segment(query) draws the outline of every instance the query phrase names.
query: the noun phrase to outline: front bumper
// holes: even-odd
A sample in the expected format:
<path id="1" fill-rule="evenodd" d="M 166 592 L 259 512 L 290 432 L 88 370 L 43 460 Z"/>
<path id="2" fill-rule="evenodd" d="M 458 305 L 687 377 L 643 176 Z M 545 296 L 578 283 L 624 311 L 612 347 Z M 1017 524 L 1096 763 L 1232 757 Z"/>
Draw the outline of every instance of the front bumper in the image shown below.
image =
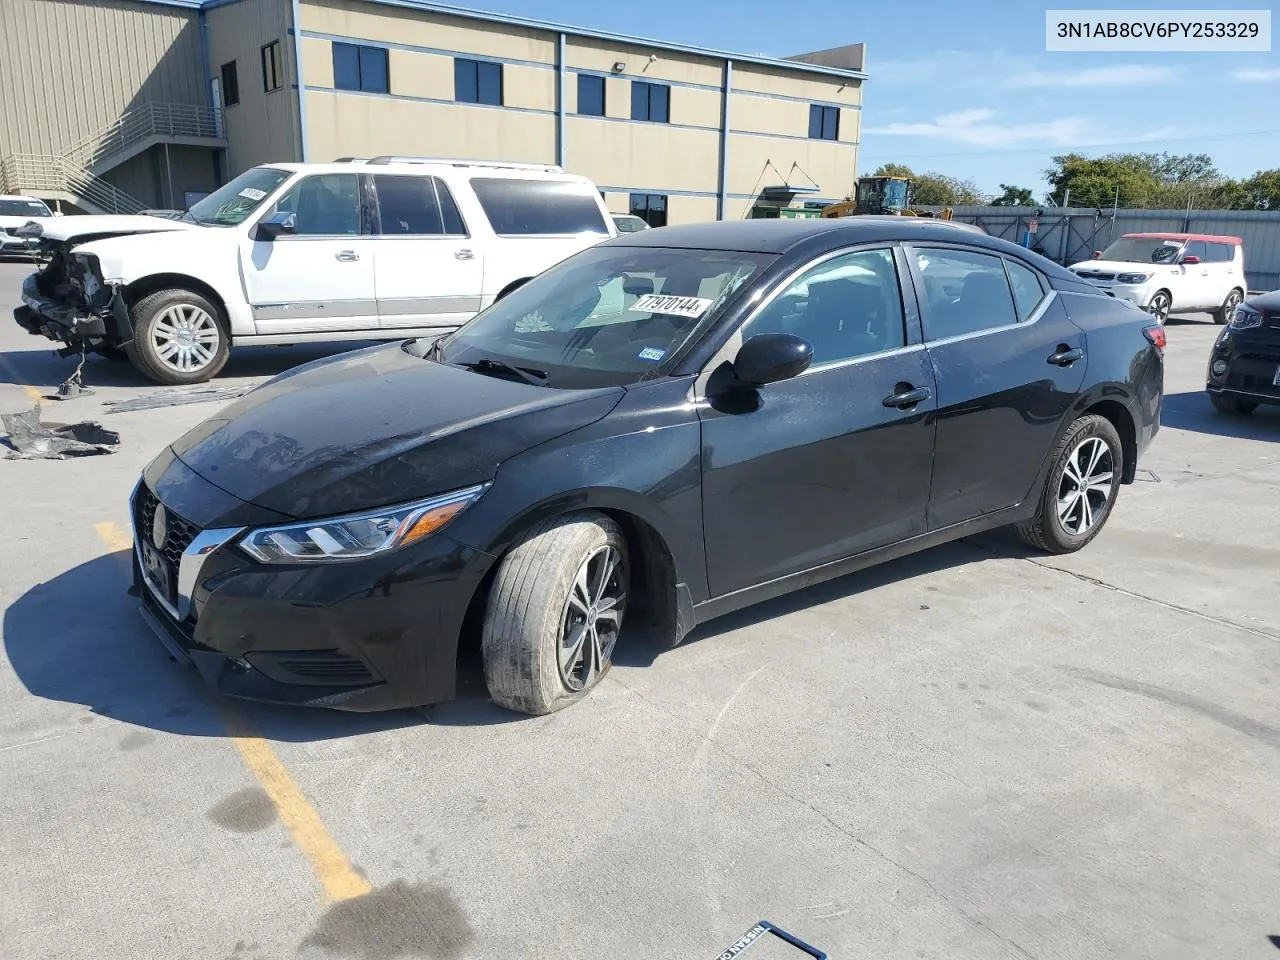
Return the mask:
<path id="1" fill-rule="evenodd" d="M 1231 327 L 1224 327 L 1213 347 L 1206 368 L 1206 388 L 1209 392 L 1227 394 L 1265 404 L 1280 404 L 1280 357 L 1280 320 L 1272 320 L 1273 327 L 1266 326 L 1239 331 Z M 1217 373 L 1213 372 L 1216 364 L 1221 364 L 1226 368 Z"/>
<path id="2" fill-rule="evenodd" d="M 105 344 L 120 347 L 133 340 L 133 328 L 127 305 L 118 289 L 113 289 L 110 300 L 104 309 L 94 310 L 81 304 L 53 300 L 40 294 L 37 282 L 38 274 L 33 273 L 25 279 L 22 288 L 22 303 L 13 310 L 15 322 L 29 333 L 67 344 L 69 348 L 78 349 L 83 342 L 94 345 Z"/>
<path id="3" fill-rule="evenodd" d="M 209 687 L 222 695 L 258 701 L 359 711 L 385 710 L 441 702 L 455 696 L 457 651 L 470 601 L 492 560 L 485 554 L 437 534 L 404 550 L 365 560 L 319 565 L 265 565 L 252 560 L 234 545 L 240 533 L 263 520 L 242 525 L 243 512 L 233 517 L 219 504 L 202 518 L 220 513 L 217 526 L 203 528 L 186 516 L 200 514 L 203 482 L 171 455 L 159 481 L 143 476 L 130 503 L 134 534 L 133 578 L 143 617 L 175 657 L 195 668 Z M 166 597 L 146 572 L 153 525 L 148 515 L 163 497 L 169 526 L 162 553 L 173 588 Z M 208 499 L 216 502 L 229 496 L 214 487 Z"/>

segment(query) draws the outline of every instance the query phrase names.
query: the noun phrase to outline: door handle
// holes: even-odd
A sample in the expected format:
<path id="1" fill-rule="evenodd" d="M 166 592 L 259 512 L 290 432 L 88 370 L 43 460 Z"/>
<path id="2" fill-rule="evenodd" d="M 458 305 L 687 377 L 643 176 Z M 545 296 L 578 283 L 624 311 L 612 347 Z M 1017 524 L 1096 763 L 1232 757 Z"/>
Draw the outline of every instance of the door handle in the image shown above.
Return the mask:
<path id="1" fill-rule="evenodd" d="M 470 260 L 475 257 L 471 249 L 460 249 L 455 252 L 454 257 L 461 260 Z"/>
<path id="2" fill-rule="evenodd" d="M 926 387 L 913 388 L 908 384 L 900 384 L 894 393 L 885 398 L 882 402 L 884 406 L 902 409 L 909 409 L 930 398 L 932 392 Z"/>
<path id="3" fill-rule="evenodd" d="M 1083 350 L 1076 348 L 1071 348 L 1064 344 L 1060 344 L 1056 352 L 1047 358 L 1047 362 L 1051 364 L 1066 367 L 1083 358 L 1084 354 Z"/>
<path id="4" fill-rule="evenodd" d="M 336 259 L 343 262 L 352 262 L 360 260 L 359 254 L 352 250 L 341 250 L 334 255 Z"/>

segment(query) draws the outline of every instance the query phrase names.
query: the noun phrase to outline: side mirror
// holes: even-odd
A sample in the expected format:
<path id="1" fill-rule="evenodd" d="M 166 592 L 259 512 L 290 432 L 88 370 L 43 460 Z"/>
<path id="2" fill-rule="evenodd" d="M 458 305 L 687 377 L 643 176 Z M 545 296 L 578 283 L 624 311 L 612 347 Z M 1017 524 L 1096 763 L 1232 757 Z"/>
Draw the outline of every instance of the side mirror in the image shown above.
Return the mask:
<path id="1" fill-rule="evenodd" d="M 751 386 L 759 386 L 792 378 L 803 372 L 811 363 L 813 350 L 811 343 L 790 334 L 769 333 L 752 336 L 740 348 L 732 364 L 735 377 L 740 384 Z"/>
<path id="2" fill-rule="evenodd" d="M 1201 259 L 1197 256 L 1193 255 L 1189 255 L 1182 257 L 1180 263 L 1187 265 L 1193 265 L 1201 263 Z"/>
<path id="3" fill-rule="evenodd" d="M 255 239 L 270 242 L 283 234 L 296 234 L 296 214 L 289 212 L 278 212 L 262 219 L 257 225 Z"/>

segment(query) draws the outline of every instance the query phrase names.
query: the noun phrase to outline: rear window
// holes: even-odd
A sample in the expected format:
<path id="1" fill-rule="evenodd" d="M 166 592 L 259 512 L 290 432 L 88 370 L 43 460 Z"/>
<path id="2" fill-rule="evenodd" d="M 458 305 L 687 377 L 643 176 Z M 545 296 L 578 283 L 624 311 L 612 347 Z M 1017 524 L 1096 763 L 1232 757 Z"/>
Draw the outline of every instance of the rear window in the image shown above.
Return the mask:
<path id="1" fill-rule="evenodd" d="M 473 178 L 471 182 L 483 210 L 495 233 L 502 236 L 609 234 L 598 200 L 598 194 L 587 185 L 574 182 L 488 178 Z"/>
<path id="2" fill-rule="evenodd" d="M 1207 245 L 1208 253 L 1207 262 L 1231 262 L 1234 258 L 1234 245 L 1230 244 L 1215 242 L 1209 242 Z"/>

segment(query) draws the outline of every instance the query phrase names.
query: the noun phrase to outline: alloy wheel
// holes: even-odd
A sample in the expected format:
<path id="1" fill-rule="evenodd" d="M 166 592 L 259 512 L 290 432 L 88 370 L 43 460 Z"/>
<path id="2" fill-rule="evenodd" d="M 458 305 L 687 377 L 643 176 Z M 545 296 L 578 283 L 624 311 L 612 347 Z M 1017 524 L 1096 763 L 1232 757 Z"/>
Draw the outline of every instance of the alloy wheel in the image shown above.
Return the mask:
<path id="1" fill-rule="evenodd" d="M 161 363 L 173 370 L 184 373 L 198 372 L 212 363 L 217 353 L 221 333 L 214 318 L 206 311 L 196 305 L 179 303 L 168 307 L 156 319 L 152 327 L 151 340 L 155 354 Z"/>
<path id="2" fill-rule="evenodd" d="M 1161 324 L 1165 323 L 1170 311 L 1171 305 L 1171 298 L 1166 294 L 1162 292 L 1156 294 L 1153 298 L 1149 307 L 1149 311 Z"/>
<path id="3" fill-rule="evenodd" d="M 1116 482 L 1113 454 L 1108 444 L 1101 437 L 1091 436 L 1081 441 L 1069 456 L 1059 484 L 1058 495 L 1058 518 L 1064 530 L 1074 536 L 1081 536 L 1089 532 L 1101 519 L 1106 509 Z"/>
<path id="4" fill-rule="evenodd" d="M 1223 316 L 1226 321 L 1230 321 L 1233 313 L 1241 301 L 1241 297 L 1238 291 L 1232 289 L 1223 305 Z"/>
<path id="5" fill-rule="evenodd" d="M 592 552 L 579 567 L 565 604 L 558 654 L 561 680 L 569 690 L 576 693 L 589 688 L 608 665 L 617 640 L 625 608 L 627 580 L 625 565 L 621 553 L 613 546 L 605 545 Z"/>

